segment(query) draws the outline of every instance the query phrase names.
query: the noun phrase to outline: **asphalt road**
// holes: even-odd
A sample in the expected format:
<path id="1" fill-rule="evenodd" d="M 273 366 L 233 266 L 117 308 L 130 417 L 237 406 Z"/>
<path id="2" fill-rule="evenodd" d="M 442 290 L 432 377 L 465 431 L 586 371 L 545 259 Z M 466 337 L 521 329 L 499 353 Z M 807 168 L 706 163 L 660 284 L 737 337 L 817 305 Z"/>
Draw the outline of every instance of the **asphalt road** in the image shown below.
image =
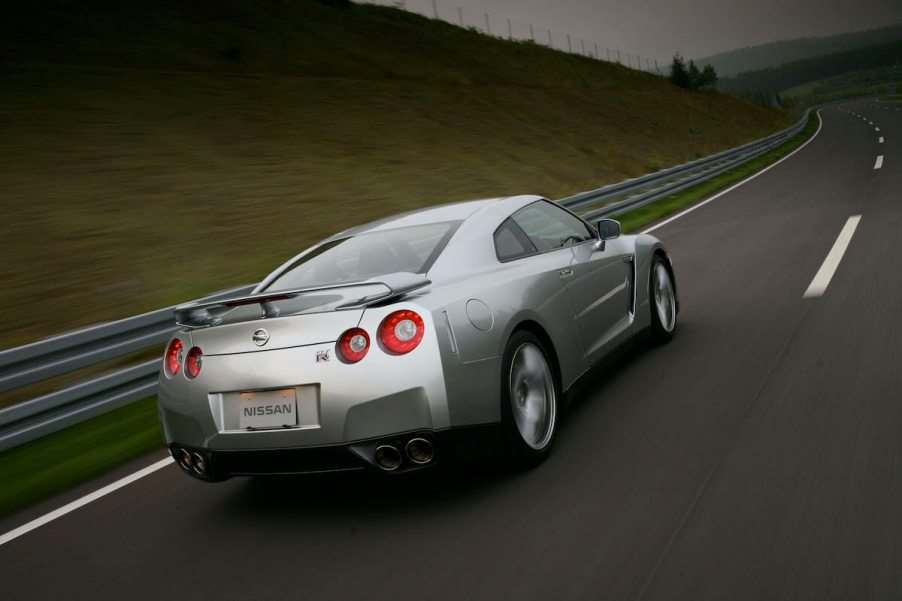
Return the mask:
<path id="1" fill-rule="evenodd" d="M 535 470 L 517 474 L 494 469 L 398 479 L 330 475 L 259 482 L 239 479 L 212 487 L 189 479 L 170 466 L 0 547 L 0 596 L 6 599 L 394 599 L 902 599 L 902 168 L 902 112 L 868 101 L 823 109 L 823 128 L 806 148 L 754 180 L 654 232 L 668 244 L 674 259 L 683 304 L 678 335 L 667 347 L 642 346 L 595 380 L 566 416 L 552 458 Z M 862 218 L 823 296 L 802 298 L 850 216 Z"/>

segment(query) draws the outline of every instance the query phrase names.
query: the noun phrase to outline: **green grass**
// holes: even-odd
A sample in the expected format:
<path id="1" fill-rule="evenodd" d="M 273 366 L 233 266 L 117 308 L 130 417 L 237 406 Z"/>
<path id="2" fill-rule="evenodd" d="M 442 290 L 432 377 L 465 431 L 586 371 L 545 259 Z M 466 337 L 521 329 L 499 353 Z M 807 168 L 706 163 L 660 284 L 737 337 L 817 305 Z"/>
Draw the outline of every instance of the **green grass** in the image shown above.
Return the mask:
<path id="1" fill-rule="evenodd" d="M 147 399 L 11 450 L 0 454 L 0 517 L 15 511 L 100 475 L 132 459 L 162 447 L 163 442 L 157 419 L 155 399 Z M 778 148 L 736 169 L 654 204 L 625 214 L 619 217 L 625 231 L 633 231 L 698 201 L 773 163 L 799 146 L 812 136 L 818 125 L 817 115 L 812 114 L 802 132 Z"/>
<path id="2" fill-rule="evenodd" d="M 898 78 L 897 70 L 893 65 L 862 70 L 809 82 L 785 90 L 781 93 L 784 98 L 791 99 L 805 106 L 849 98 L 873 95 L 889 92 L 893 90 Z"/>
<path id="3" fill-rule="evenodd" d="M 621 223 L 624 232 L 632 232 L 699 201 L 755 173 L 780 159 L 797 148 L 812 136 L 817 129 L 819 120 L 816 114 L 812 111 L 803 130 L 779 147 L 747 163 L 688 189 L 647 206 L 628 212 L 616 217 Z"/>
<path id="4" fill-rule="evenodd" d="M 0 184 L 5 228 L 0 244 L 0 349 L 90 324 L 130 316 L 259 279 L 304 247 L 348 226 L 409 209 L 471 198 L 531 193 L 557 198 L 678 164 L 756 139 L 786 126 L 793 116 L 724 94 L 685 92 L 656 76 L 530 44 L 503 41 L 391 8 L 363 5 L 340 9 L 314 1 L 114 2 L 48 0 L 17 6 L 16 19 L 0 20 Z"/>
<path id="5" fill-rule="evenodd" d="M 902 95 L 890 95 L 886 96 L 882 96 L 877 100 L 884 102 L 902 102 Z"/>
<path id="6" fill-rule="evenodd" d="M 130 460 L 163 448 L 164 443 L 157 418 L 156 397 L 134 403 L 66 429 L 0 453 L 0 518 L 110 471 Z"/>

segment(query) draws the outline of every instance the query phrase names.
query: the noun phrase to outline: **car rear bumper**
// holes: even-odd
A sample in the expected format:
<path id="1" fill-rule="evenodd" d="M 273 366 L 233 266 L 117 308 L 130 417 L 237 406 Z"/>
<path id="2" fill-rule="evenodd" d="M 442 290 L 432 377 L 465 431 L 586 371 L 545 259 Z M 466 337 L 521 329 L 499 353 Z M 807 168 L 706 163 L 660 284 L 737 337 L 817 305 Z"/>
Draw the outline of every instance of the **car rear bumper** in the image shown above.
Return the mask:
<path id="1" fill-rule="evenodd" d="M 229 450 L 216 450 L 187 446 L 175 443 L 169 445 L 169 449 L 182 471 L 198 479 L 209 482 L 221 481 L 236 476 L 282 475 L 369 470 L 391 474 L 407 473 L 444 464 L 464 462 L 499 454 L 503 451 L 503 438 L 500 424 L 488 424 L 435 431 L 418 430 L 340 444 L 302 447 Z M 419 463 L 405 453 L 405 444 L 413 439 L 426 439 L 434 446 L 434 456 L 429 462 Z M 401 452 L 401 463 L 396 469 L 388 470 L 380 466 L 374 459 L 374 451 L 382 445 L 392 445 Z M 185 452 L 190 456 L 197 454 L 203 458 L 203 469 L 180 460 Z"/>

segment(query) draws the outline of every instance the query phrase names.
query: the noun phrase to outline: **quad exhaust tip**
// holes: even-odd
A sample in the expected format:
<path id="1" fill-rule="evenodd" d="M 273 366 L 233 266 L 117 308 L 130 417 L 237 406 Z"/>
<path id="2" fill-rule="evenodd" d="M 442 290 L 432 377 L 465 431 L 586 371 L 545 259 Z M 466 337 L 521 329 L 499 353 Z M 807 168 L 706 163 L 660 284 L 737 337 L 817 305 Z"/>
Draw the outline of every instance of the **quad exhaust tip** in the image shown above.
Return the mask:
<path id="1" fill-rule="evenodd" d="M 207 460 L 200 452 L 193 452 L 181 447 L 175 447 L 172 454 L 180 466 L 185 470 L 202 476 L 206 475 L 207 469 Z"/>
<path id="2" fill-rule="evenodd" d="M 418 465 L 424 465 L 432 461 L 435 455 L 434 448 L 431 442 L 424 438 L 413 438 L 406 443 L 405 450 L 408 458 L 414 463 Z"/>
<path id="3" fill-rule="evenodd" d="M 379 467 L 386 471 L 394 471 L 400 467 L 402 460 L 402 455 L 398 448 L 392 445 L 386 444 L 382 444 L 377 447 L 373 456 L 374 460 Z"/>

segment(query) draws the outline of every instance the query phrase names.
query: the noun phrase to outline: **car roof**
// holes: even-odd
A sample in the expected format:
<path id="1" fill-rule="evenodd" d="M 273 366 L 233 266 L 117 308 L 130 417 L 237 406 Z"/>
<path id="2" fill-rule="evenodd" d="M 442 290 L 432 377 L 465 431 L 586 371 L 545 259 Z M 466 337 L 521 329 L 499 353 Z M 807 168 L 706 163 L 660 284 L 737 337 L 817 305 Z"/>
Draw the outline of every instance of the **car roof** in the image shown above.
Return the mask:
<path id="1" fill-rule="evenodd" d="M 511 213 L 525 205 L 544 198 L 534 195 L 511 196 L 463 201 L 428 207 L 394 215 L 342 231 L 321 241 L 297 254 L 268 275 L 254 290 L 262 290 L 285 270 L 306 254 L 327 243 L 340 239 L 367 233 L 411 226 L 458 221 L 463 223 L 461 228 L 456 231 L 449 245 L 458 239 L 469 239 L 485 237 L 484 229 L 490 233 Z M 482 215 L 485 219 L 470 219 L 478 214 Z"/>
<path id="2" fill-rule="evenodd" d="M 364 233 L 425 224 L 458 221 L 465 220 L 483 208 L 493 205 L 506 198 L 502 197 L 456 202 L 418 209 L 394 215 L 345 230 L 332 236 L 330 240 Z"/>

